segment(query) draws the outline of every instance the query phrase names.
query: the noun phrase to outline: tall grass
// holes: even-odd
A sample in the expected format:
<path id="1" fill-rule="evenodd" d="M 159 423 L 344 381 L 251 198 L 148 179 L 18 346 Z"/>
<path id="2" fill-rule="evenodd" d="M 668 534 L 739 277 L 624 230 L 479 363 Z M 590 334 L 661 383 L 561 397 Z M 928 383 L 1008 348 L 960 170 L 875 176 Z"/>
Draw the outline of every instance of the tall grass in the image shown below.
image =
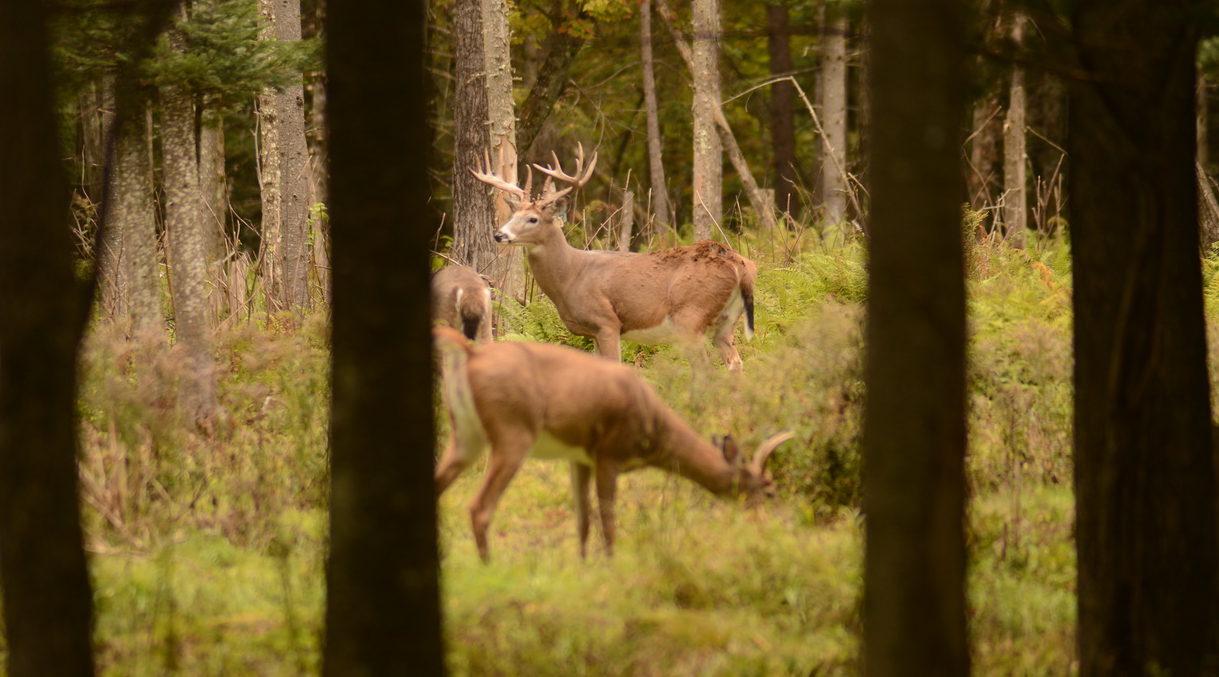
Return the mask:
<path id="1" fill-rule="evenodd" d="M 866 260 L 859 242 L 824 244 L 811 235 L 786 234 L 733 243 L 758 261 L 757 337 L 741 347 L 745 374 L 692 370 L 678 349 L 630 347 L 627 355 L 668 402 L 705 434 L 731 432 L 748 447 L 782 428 L 797 434 L 772 460 L 781 494 L 759 510 L 712 498 L 694 485 L 651 469 L 622 478 L 618 553 L 610 562 L 594 547 L 587 563 L 578 559 L 566 467 L 530 461 L 508 489 L 491 529 L 492 565 L 478 563 L 465 506 L 481 480 L 476 469 L 459 480 L 441 502 L 441 528 L 449 662 L 456 675 L 697 675 L 852 674 L 858 671 L 861 579 L 860 448 Z M 84 351 L 85 379 L 80 398 L 85 519 L 98 607 L 97 641 L 105 674 L 308 674 L 319 665 L 326 517 L 328 373 L 325 318 L 317 315 L 298 329 L 241 323 L 222 330 L 216 343 L 224 415 L 217 436 L 206 440 L 189 431 L 173 407 L 182 362 L 160 342 L 132 343 L 104 325 L 95 328 Z M 1064 243 L 1052 239 L 1016 252 L 997 242 L 973 243 L 969 253 L 970 332 L 970 625 L 978 674 L 1060 674 L 1072 670 L 1074 613 L 1070 436 L 1069 264 Z M 513 337 L 589 345 L 566 332 L 549 302 L 540 297 L 524 308 L 505 301 L 500 308 Z M 1207 260 L 1208 300 L 1218 298 L 1215 262 Z"/>

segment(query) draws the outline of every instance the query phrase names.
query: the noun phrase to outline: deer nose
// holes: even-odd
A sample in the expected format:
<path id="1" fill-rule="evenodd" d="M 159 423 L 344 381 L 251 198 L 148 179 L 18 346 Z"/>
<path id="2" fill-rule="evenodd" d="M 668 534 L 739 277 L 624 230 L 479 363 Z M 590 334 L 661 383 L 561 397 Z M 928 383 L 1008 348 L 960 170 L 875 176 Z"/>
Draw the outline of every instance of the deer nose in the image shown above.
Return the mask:
<path id="1" fill-rule="evenodd" d="M 510 240 L 509 236 L 502 231 L 498 231 L 494 234 L 494 238 L 496 242 L 504 242 Z"/>

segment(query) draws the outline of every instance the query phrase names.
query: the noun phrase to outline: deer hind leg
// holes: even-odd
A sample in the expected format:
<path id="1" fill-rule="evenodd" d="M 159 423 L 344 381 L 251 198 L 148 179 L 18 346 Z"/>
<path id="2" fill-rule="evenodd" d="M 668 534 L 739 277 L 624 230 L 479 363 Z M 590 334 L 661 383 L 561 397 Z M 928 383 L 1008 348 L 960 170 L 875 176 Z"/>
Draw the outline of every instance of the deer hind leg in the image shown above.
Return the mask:
<path id="1" fill-rule="evenodd" d="M 739 372 L 743 370 L 743 363 L 734 344 L 734 332 L 735 318 L 730 322 L 723 322 L 717 326 L 714 335 L 714 342 L 719 351 L 728 370 L 734 372 Z"/>
<path id="2" fill-rule="evenodd" d="M 612 558 L 616 533 L 615 503 L 616 495 L 616 482 L 619 469 L 617 463 L 603 456 L 599 456 L 596 460 L 596 488 L 606 554 Z"/>
<path id="3" fill-rule="evenodd" d="M 597 332 L 595 339 L 598 354 L 615 362 L 622 362 L 621 347 L 621 328 L 617 326 L 610 328 L 605 328 Z"/>
<path id="4" fill-rule="evenodd" d="M 589 488 L 592 471 L 590 466 L 577 462 L 571 461 L 571 475 L 577 521 L 577 529 L 580 555 L 582 559 L 586 559 L 586 549 L 590 526 L 590 516 L 591 508 L 589 496 Z"/>
<path id="5" fill-rule="evenodd" d="M 498 444 L 493 446 L 489 465 L 482 485 L 470 504 L 471 525 L 480 557 L 484 563 L 490 561 L 487 531 L 499 501 L 507 487 L 525 459 L 532 443 L 530 439 L 504 444 Z"/>

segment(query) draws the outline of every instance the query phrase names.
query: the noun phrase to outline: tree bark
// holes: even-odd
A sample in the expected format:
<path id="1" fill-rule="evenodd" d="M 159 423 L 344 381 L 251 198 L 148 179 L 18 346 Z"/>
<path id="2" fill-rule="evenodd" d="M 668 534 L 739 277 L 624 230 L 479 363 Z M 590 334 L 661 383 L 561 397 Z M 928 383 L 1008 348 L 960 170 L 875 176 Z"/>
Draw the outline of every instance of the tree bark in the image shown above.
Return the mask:
<path id="1" fill-rule="evenodd" d="M 77 355 L 87 311 L 84 291 L 75 279 L 68 207 L 70 194 L 61 162 L 50 58 L 48 2 L 0 2 L 0 86 L 9 104 L 0 107 L 0 218 L 0 585 L 6 634 L 5 671 L 13 677 L 52 675 L 92 675 L 92 597 L 83 546 L 77 479 Z"/>
<path id="2" fill-rule="evenodd" d="M 794 119 L 794 87 L 790 81 L 779 81 L 771 86 L 770 110 L 771 118 L 772 168 L 774 179 L 775 202 L 779 211 L 790 216 L 797 214 L 799 210 L 796 183 L 798 179 Z M 790 46 L 791 29 L 788 5 L 782 2 L 767 4 L 769 65 L 772 78 L 792 75 L 794 68 Z"/>
<path id="3" fill-rule="evenodd" d="M 866 675 L 966 675 L 970 667 L 966 636 L 964 506 L 966 308 L 960 202 L 965 185 L 959 155 L 963 140 L 966 74 L 965 0 L 938 0 L 916 3 L 905 0 L 873 0 L 871 7 L 871 205 L 866 373 L 867 398 L 863 439 L 865 536 L 864 659 Z"/>
<path id="4" fill-rule="evenodd" d="M 654 221 L 647 226 L 648 234 L 656 234 L 661 228 L 668 229 L 674 224 L 674 214 L 670 202 L 665 175 L 660 131 L 659 110 L 656 92 L 651 21 L 651 0 L 642 0 L 640 11 L 640 23 L 642 74 L 642 80 L 645 108 L 652 205 Z"/>
<path id="5" fill-rule="evenodd" d="M 1142 0 L 1123 3 L 1118 13 L 1109 2 L 1082 0 L 1074 5 L 1072 41 L 1084 73 L 1069 84 L 1067 149 L 1073 165 L 1068 178 L 1073 280 L 1075 413 L 1074 421 L 1079 668 L 1080 675 L 1213 674 L 1219 669 L 1215 614 L 1217 556 L 1215 487 L 1204 310 L 1198 244 L 1194 107 L 1197 30 L 1188 13 L 1198 5 L 1184 0 Z"/>
<path id="6" fill-rule="evenodd" d="M 81 182 L 84 195 L 93 203 L 100 203 L 103 197 L 106 144 L 109 127 L 113 120 L 114 105 L 113 76 L 102 76 L 85 86 L 78 98 L 81 139 L 81 147 L 82 171 Z"/>
<path id="7" fill-rule="evenodd" d="M 483 160 L 489 148 L 489 115 L 486 82 L 486 61 L 484 55 L 481 0 L 455 0 L 453 25 L 455 54 L 453 201 L 452 212 L 454 238 L 450 254 L 456 261 L 470 266 L 483 273 L 489 272 L 496 254 L 494 239 L 494 214 L 487 186 L 472 175 L 470 170 Z"/>
<path id="8" fill-rule="evenodd" d="M 264 92 L 259 98 L 263 140 L 263 187 L 272 194 L 264 198 L 262 246 L 266 270 L 270 273 L 264 284 L 270 311 L 288 310 L 303 311 L 308 305 L 308 185 L 309 159 L 304 127 L 304 97 L 301 77 L 297 75 L 291 85 Z M 266 24 L 265 38 L 286 42 L 300 41 L 301 34 L 300 0 L 259 0 Z"/>
<path id="9" fill-rule="evenodd" d="M 692 0 L 692 32 L 693 130 L 693 221 L 695 241 L 709 239 L 722 224 L 722 172 L 723 150 L 715 120 L 715 111 L 719 110 L 721 101 L 719 66 L 720 16 L 719 0 Z"/>
<path id="10" fill-rule="evenodd" d="M 324 675 L 444 675 L 437 545 L 429 291 L 430 241 L 438 224 L 431 216 L 427 158 L 431 151 L 425 79 L 424 1 L 412 0 L 387 4 L 374 0 L 346 0 L 328 6 L 326 59 L 330 89 L 330 134 L 334 277 L 331 454 L 331 523 L 323 670 Z"/>
<path id="11" fill-rule="evenodd" d="M 225 262 L 228 251 L 227 222 L 228 205 L 225 160 L 225 144 L 222 115 L 214 109 L 206 108 L 202 111 L 198 146 L 200 190 L 202 196 L 204 253 L 207 270 L 210 321 L 214 327 L 227 312 L 224 288 L 230 280 L 224 278 Z"/>
<path id="12" fill-rule="evenodd" d="M 517 179 L 517 157 L 515 111 L 513 95 L 513 75 L 511 59 L 511 34 L 506 0 L 482 0 L 481 7 L 488 107 L 491 157 L 498 161 L 502 156 L 503 160 L 498 169 L 501 175 L 514 183 Z M 523 298 L 525 282 L 521 247 L 509 245 L 496 245 L 496 255 L 490 272 L 494 285 L 505 296 L 511 298 Z M 493 228 L 507 222 L 513 212 L 502 191 L 495 191 L 493 196 L 494 212 Z"/>
<path id="13" fill-rule="evenodd" d="M 161 90 L 163 176 L 168 252 L 175 326 L 175 342 L 181 346 L 187 366 L 180 392 L 180 405 L 186 416 L 205 432 L 212 431 L 216 411 L 215 366 L 211 351 L 211 328 L 208 321 L 208 291 L 204 228 L 195 142 L 195 118 L 192 96 L 180 86 L 168 86 Z M 181 49 L 182 37 L 177 31 L 172 31 L 170 41 L 172 48 Z"/>
<path id="14" fill-rule="evenodd" d="M 1008 243 L 1017 248 L 1024 248 L 1026 240 L 1028 204 L 1026 189 L 1026 110 L 1025 73 L 1022 65 L 1017 62 L 1012 64 L 1009 87 L 1008 105 L 1003 126 L 1004 158 L 1003 164 L 1004 176 L 1003 220 Z M 1023 41 L 1024 18 L 1020 10 L 1013 10 L 1010 19 L 1010 35 L 1015 48 L 1019 50 Z"/>
<path id="15" fill-rule="evenodd" d="M 846 65 L 848 24 L 846 16 L 839 12 L 832 12 L 827 18 L 824 28 L 823 39 L 824 43 L 820 82 L 818 89 L 824 133 L 821 140 L 822 157 L 820 183 L 824 221 L 832 226 L 842 223 L 846 217 L 847 189 L 846 178 L 841 168 L 846 167 L 847 123 L 847 69 Z"/>

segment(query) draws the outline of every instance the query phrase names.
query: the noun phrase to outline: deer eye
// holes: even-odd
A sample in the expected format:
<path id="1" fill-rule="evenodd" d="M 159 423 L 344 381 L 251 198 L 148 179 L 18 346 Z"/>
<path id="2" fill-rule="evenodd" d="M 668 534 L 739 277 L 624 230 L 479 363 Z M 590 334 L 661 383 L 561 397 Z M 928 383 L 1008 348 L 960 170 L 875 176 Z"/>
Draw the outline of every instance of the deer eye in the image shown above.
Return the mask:
<path id="1" fill-rule="evenodd" d="M 529 217 L 528 222 L 532 224 L 538 222 L 538 218 L 536 217 Z"/>

